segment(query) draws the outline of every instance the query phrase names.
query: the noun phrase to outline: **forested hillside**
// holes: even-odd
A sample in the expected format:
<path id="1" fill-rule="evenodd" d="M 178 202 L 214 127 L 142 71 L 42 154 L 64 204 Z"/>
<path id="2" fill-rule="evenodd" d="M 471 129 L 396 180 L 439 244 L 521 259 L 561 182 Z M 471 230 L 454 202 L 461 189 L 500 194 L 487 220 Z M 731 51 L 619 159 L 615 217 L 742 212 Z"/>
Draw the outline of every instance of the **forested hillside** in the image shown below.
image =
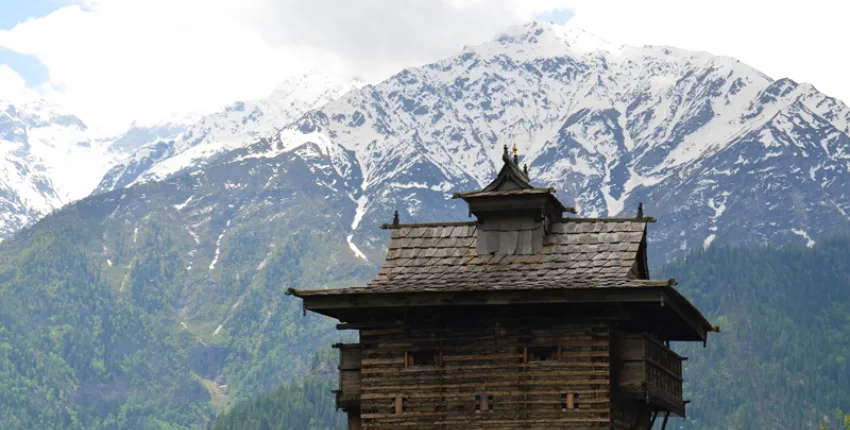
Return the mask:
<path id="1" fill-rule="evenodd" d="M 690 422 L 681 423 L 683 428 L 704 429 L 816 429 L 818 420 L 825 416 L 832 418 L 836 407 L 850 405 L 850 248 L 850 239 L 842 238 L 822 242 L 810 249 L 805 247 L 732 249 L 715 248 L 690 254 L 687 258 L 673 262 L 654 271 L 653 277 L 675 277 L 679 282 L 679 290 L 699 307 L 723 332 L 710 336 L 708 347 L 690 345 L 676 347 L 689 359 L 686 363 L 686 396 L 694 401 L 689 407 Z"/>
<path id="2" fill-rule="evenodd" d="M 679 282 L 678 288 L 723 329 L 721 334 L 711 334 L 707 348 L 700 345 L 675 345 L 676 350 L 690 358 L 685 364 L 686 398 L 691 399 L 688 420 L 672 420 L 672 427 L 686 429 L 817 429 L 820 422 L 831 422 L 829 428 L 840 428 L 841 420 L 835 418 L 836 407 L 850 405 L 850 237 L 825 242 L 814 247 L 764 248 L 712 248 L 695 252 L 684 258 L 653 270 L 654 278 L 675 277 Z M 336 415 L 333 397 L 316 389 L 331 390 L 335 383 L 320 378 L 300 385 L 287 385 L 275 392 L 237 406 L 217 424 L 216 429 L 258 428 L 281 429 L 309 428 L 313 429 L 344 428 Z M 267 427 L 255 427 L 258 418 L 278 423 Z"/>
<path id="3" fill-rule="evenodd" d="M 300 382 L 288 382 L 273 392 L 260 395 L 239 403 L 226 413 L 218 417 L 214 423 L 207 426 L 207 430 L 286 430 L 293 429 L 316 430 L 333 430 L 346 428 L 346 417 L 344 413 L 335 409 L 335 394 L 331 391 L 337 388 L 337 381 L 335 371 L 338 361 L 335 350 L 322 349 L 311 360 L 308 378 Z"/>
<path id="4" fill-rule="evenodd" d="M 299 222 L 299 227 L 278 216 L 278 224 L 246 219 L 229 229 L 228 248 L 216 253 L 198 270 L 190 270 L 196 241 L 182 225 L 174 222 L 175 209 L 154 196 L 151 186 L 143 186 L 123 194 L 86 199 L 53 215 L 0 246 L 0 421 L 2 429 L 200 429 L 232 401 L 273 390 L 285 382 L 302 378 L 308 370 L 309 359 L 316 349 L 341 339 L 330 320 L 302 314 L 301 305 L 282 294 L 287 287 L 315 288 L 326 285 L 348 286 L 368 278 L 375 269 L 350 257 L 343 236 Z M 136 224 L 115 213 L 118 207 L 144 214 Z M 290 213 L 297 213 L 298 206 L 290 204 Z M 273 234 L 275 228 L 283 229 L 283 234 Z"/>

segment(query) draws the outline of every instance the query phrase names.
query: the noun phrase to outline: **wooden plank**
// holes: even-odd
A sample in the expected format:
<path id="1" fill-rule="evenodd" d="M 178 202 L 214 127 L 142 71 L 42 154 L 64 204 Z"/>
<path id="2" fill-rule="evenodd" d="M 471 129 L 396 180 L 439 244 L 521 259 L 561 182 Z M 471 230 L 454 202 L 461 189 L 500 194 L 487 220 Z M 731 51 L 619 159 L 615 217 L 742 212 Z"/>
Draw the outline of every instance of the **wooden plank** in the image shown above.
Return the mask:
<path id="1" fill-rule="evenodd" d="M 611 401 L 610 326 L 603 322 L 583 324 L 572 321 L 568 324 L 551 318 L 537 318 L 533 316 L 506 320 L 485 319 L 464 325 L 458 321 L 450 324 L 431 323 L 406 327 L 403 332 L 388 332 L 362 338 L 360 401 L 363 428 L 379 429 L 408 428 L 522 428 L 535 429 L 569 426 L 585 428 L 602 428 L 611 423 Z M 555 347 L 560 360 L 523 364 L 521 354 L 527 346 Z M 404 368 L 405 353 L 433 350 L 442 357 L 441 365 Z M 581 396 L 570 411 L 561 411 L 563 392 Z M 406 398 L 402 406 L 407 412 L 401 415 L 389 407 L 398 408 L 398 397 Z M 480 396 L 480 413 L 474 413 L 475 395 Z M 379 333 L 379 324 L 372 327 Z"/>
<path id="2" fill-rule="evenodd" d="M 403 397 L 399 395 L 398 394 L 395 398 L 395 415 L 402 415 L 403 413 Z M 371 418 L 370 414 L 361 414 L 361 418 Z"/>

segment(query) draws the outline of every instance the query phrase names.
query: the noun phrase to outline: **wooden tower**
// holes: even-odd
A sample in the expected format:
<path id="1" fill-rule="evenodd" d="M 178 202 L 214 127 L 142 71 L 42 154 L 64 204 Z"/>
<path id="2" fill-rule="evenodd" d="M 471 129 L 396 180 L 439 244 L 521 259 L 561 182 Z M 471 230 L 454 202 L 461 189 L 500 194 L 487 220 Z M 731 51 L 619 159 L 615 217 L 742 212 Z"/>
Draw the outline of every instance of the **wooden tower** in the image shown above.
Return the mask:
<path id="1" fill-rule="evenodd" d="M 563 217 L 564 213 L 576 213 L 557 199 L 552 188 L 533 188 L 525 171 L 505 147 L 504 164 L 496 179 L 482 190 L 453 195 L 466 201 L 476 222 L 400 224 L 397 217 L 383 228 L 392 230 L 384 267 L 368 286 L 343 289 L 286 291 L 303 299 L 305 309 L 338 319 L 340 329 L 359 330 L 359 343 L 334 345 L 340 350 L 340 383 L 336 404 L 348 413 L 350 429 L 650 429 L 657 419 L 666 426 L 669 415 L 685 416 L 686 401 L 682 395 L 682 358 L 669 348 L 669 341 L 706 341 L 708 332 L 718 330 L 674 288 L 675 280 L 650 280 L 647 264 L 647 224 L 656 220 L 641 213 L 629 219 Z"/>

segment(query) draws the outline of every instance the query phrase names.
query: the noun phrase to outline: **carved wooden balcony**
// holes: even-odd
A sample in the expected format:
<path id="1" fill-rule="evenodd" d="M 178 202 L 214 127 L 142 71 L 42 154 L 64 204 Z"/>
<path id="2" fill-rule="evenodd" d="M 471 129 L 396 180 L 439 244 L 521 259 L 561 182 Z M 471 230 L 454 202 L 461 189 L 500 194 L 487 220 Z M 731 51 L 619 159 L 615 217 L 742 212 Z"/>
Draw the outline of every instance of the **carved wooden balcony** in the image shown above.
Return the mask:
<path id="1" fill-rule="evenodd" d="M 615 379 L 620 392 L 625 395 L 646 401 L 657 410 L 668 412 L 684 417 L 686 401 L 682 398 L 682 363 L 684 359 L 662 343 L 654 338 L 644 334 L 622 334 L 616 338 L 614 347 L 616 372 Z"/>
<path id="2" fill-rule="evenodd" d="M 335 390 L 336 396 L 337 407 L 348 412 L 360 409 L 360 387 L 361 363 L 361 350 L 359 344 L 336 344 L 332 346 L 339 349 L 340 353 L 339 376 L 339 389 Z"/>

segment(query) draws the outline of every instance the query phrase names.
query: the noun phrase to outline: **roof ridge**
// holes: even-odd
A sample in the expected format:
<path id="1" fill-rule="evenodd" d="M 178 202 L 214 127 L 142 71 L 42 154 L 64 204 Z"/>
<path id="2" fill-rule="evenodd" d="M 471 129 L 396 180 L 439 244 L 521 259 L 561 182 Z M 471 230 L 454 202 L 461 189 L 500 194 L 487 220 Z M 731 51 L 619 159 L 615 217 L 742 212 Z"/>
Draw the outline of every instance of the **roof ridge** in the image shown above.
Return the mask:
<path id="1" fill-rule="evenodd" d="M 423 223 L 389 224 L 385 223 L 380 226 L 380 229 L 389 230 L 404 228 L 427 227 L 438 227 L 461 226 L 476 225 L 479 223 L 476 221 L 458 221 L 456 222 L 427 222 Z"/>
<path id="2" fill-rule="evenodd" d="M 620 222 L 628 221 L 645 222 L 651 223 L 658 222 L 656 218 L 650 216 L 648 217 L 628 217 L 614 218 L 592 217 L 585 218 L 575 217 L 563 217 L 552 221 L 554 222 Z"/>

